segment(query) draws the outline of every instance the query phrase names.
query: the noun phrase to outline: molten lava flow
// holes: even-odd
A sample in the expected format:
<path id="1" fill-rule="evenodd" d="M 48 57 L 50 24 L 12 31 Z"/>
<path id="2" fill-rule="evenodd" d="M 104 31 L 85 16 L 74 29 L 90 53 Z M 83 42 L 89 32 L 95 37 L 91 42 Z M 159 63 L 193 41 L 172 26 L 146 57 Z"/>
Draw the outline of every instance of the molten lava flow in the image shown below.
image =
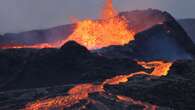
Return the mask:
<path id="1" fill-rule="evenodd" d="M 75 104 L 79 102 L 80 100 L 85 99 L 89 96 L 88 95 L 87 93 L 82 93 L 84 94 L 77 94 L 65 96 L 59 96 L 54 98 L 46 99 L 48 100 L 37 101 L 36 103 L 32 104 L 27 104 L 27 107 L 23 110 L 51 110 L 55 109 L 60 110 L 64 108 L 70 107 Z"/>
<path id="2" fill-rule="evenodd" d="M 89 20 L 85 20 L 78 22 L 77 21 L 76 27 L 73 33 L 64 41 L 61 44 L 70 40 L 73 40 L 85 46 L 89 49 L 95 49 L 108 46 L 111 45 L 123 45 L 134 39 L 134 33 L 128 28 L 128 24 L 124 18 L 115 16 L 117 15 L 117 14 L 112 4 L 112 0 L 107 0 L 104 8 L 103 9 L 101 17 L 103 19 L 98 21 L 87 19 Z"/>
<path id="3" fill-rule="evenodd" d="M 27 48 L 36 48 L 40 49 L 45 48 L 55 48 L 55 46 L 51 44 L 47 43 L 42 43 L 38 44 L 28 45 L 16 44 L 12 44 L 0 45 L 0 48 L 3 49 L 8 49 L 15 48 L 13 49 Z"/>
<path id="4" fill-rule="evenodd" d="M 172 65 L 172 63 L 171 62 L 155 61 L 147 62 L 141 61 L 136 62 L 140 65 L 141 65 L 146 69 L 152 69 L 154 70 L 150 73 L 149 73 L 142 71 L 134 73 L 133 73 L 126 75 L 119 75 L 114 77 L 110 79 L 105 80 L 103 83 L 104 84 L 115 85 L 119 85 L 117 84 L 128 82 L 128 79 L 135 76 L 140 75 L 148 75 L 160 77 L 161 76 L 165 76 L 167 75 L 169 70 Z"/>
<path id="5" fill-rule="evenodd" d="M 60 109 L 60 110 L 65 108 L 70 107 L 75 104 L 79 102 L 80 100 L 87 99 L 89 94 L 91 93 L 98 92 L 104 92 L 103 86 L 101 85 L 85 84 L 79 84 L 81 85 L 77 85 L 69 90 L 68 93 L 70 95 L 66 96 L 59 96 L 55 98 L 51 98 L 46 100 L 41 101 L 37 101 L 37 102 L 32 104 L 28 104 L 26 108 L 24 109 L 27 110 L 45 110 Z"/>
<path id="6" fill-rule="evenodd" d="M 143 72 L 135 72 L 137 73 L 133 73 L 125 75 L 119 75 L 114 77 L 110 79 L 105 80 L 103 83 L 103 84 L 114 85 L 119 85 L 120 83 L 124 83 L 128 82 L 128 79 L 137 75 L 141 75 L 146 74 L 147 76 L 147 73 Z"/>
<path id="7" fill-rule="evenodd" d="M 146 103 L 139 101 L 133 99 L 129 97 L 118 95 L 117 94 L 117 99 L 118 97 L 119 101 L 127 102 L 125 103 L 137 105 L 142 105 L 144 108 L 144 110 L 157 110 L 158 107 L 156 105 L 152 105 L 148 103 Z"/>
<path id="8" fill-rule="evenodd" d="M 114 77 L 110 79 L 106 79 L 106 80 L 99 84 L 89 84 L 91 83 L 85 84 L 81 84 L 77 85 L 69 90 L 67 96 L 60 96 L 55 98 L 45 99 L 47 100 L 38 101 L 34 103 L 27 104 L 26 108 L 23 110 L 41 110 L 62 109 L 70 107 L 77 103 L 79 103 L 80 100 L 88 99 L 88 97 L 90 93 L 101 92 L 106 92 L 104 89 L 104 85 L 119 85 L 120 83 L 124 83 L 128 82 L 128 79 L 137 75 L 141 75 L 146 74 L 144 75 L 161 76 L 166 76 L 169 70 L 172 65 L 172 63 L 168 62 L 158 61 L 144 62 L 142 61 L 137 63 L 148 69 L 150 69 L 154 68 L 154 70 L 150 73 L 145 72 L 143 71 L 129 74 L 125 75 L 119 75 Z M 157 106 L 155 105 L 153 105 L 139 101 L 133 100 L 132 98 L 123 96 L 115 96 L 117 97 L 119 101 L 125 102 L 131 105 L 139 105 L 144 107 L 144 110 L 157 110 Z"/>
<path id="9" fill-rule="evenodd" d="M 172 62 L 168 62 L 158 61 L 144 62 L 142 61 L 138 62 L 140 61 L 136 62 L 140 65 L 142 65 L 144 68 L 149 69 L 154 69 L 152 73 L 151 74 L 151 75 L 156 76 L 166 76 L 167 75 L 169 70 L 172 65 Z"/>
<path id="10" fill-rule="evenodd" d="M 82 84 L 78 85 L 74 87 L 68 91 L 68 94 L 73 94 L 71 95 L 77 94 L 88 93 L 92 93 L 97 91 L 98 92 L 104 92 L 103 85 L 99 85 L 87 84 Z"/>

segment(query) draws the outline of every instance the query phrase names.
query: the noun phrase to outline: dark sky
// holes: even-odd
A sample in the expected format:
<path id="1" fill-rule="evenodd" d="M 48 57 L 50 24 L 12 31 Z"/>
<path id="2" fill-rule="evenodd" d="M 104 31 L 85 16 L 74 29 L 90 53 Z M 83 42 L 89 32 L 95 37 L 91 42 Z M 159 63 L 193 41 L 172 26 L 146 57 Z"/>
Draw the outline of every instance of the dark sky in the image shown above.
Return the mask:
<path id="1" fill-rule="evenodd" d="M 34 29 L 41 29 L 64 24 L 69 23 L 70 23 L 68 18 L 71 16 L 74 16 L 78 18 L 94 18 L 98 17 L 99 13 L 100 10 L 104 1 L 105 0 L 0 0 L 0 33 L 11 32 L 17 32 Z M 155 8 L 170 12 L 171 14 L 177 18 L 195 18 L 195 0 L 112 0 L 114 1 L 114 5 L 118 10 L 122 11 L 140 9 Z"/>

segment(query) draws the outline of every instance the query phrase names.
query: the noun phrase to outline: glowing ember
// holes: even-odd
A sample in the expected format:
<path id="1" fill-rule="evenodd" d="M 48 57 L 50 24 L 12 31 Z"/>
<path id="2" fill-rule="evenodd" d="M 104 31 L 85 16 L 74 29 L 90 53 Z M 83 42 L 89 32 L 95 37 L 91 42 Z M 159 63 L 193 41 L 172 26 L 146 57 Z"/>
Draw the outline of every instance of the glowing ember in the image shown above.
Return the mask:
<path id="1" fill-rule="evenodd" d="M 147 69 L 155 68 L 154 69 L 151 73 L 142 72 L 138 72 L 125 75 L 119 75 L 114 77 L 110 79 L 107 79 L 100 84 L 96 84 L 98 85 L 87 83 L 89 84 L 83 84 L 77 85 L 68 91 L 69 96 L 61 96 L 40 101 L 30 104 L 28 104 L 24 110 L 40 110 L 45 109 L 43 110 L 59 109 L 63 109 L 71 106 L 77 103 L 81 100 L 86 99 L 88 99 L 88 95 L 91 93 L 100 92 L 105 92 L 104 87 L 105 84 L 110 85 L 119 85 L 117 84 L 128 82 L 128 79 L 137 75 L 146 74 L 144 75 L 162 76 L 167 75 L 167 74 L 169 70 L 172 65 L 172 63 L 168 63 L 161 61 L 154 61 L 150 62 L 138 62 L 138 64 L 140 64 Z M 121 101 L 134 105 L 140 105 L 144 107 L 144 110 L 148 110 L 148 109 L 152 110 L 156 110 L 157 108 L 157 106 L 146 103 L 139 101 L 133 100 L 132 98 L 123 96 L 117 96 L 120 102 Z"/>

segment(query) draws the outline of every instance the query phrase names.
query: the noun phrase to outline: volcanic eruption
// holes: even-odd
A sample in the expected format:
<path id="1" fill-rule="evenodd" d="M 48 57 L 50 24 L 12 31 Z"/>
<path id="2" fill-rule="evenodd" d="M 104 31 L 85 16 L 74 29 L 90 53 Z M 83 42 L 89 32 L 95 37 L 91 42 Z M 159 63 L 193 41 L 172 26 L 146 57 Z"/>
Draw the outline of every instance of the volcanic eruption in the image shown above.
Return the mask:
<path id="1" fill-rule="evenodd" d="M 134 34 L 128 27 L 128 25 L 125 19 L 126 18 L 124 18 L 117 16 L 117 11 L 113 8 L 112 1 L 113 0 L 107 0 L 105 5 L 102 11 L 101 16 L 101 20 L 95 20 L 97 21 L 91 20 L 86 20 L 80 21 L 76 24 L 76 28 L 74 32 L 69 36 L 67 40 L 74 40 L 79 43 L 85 46 L 89 49 L 94 49 L 104 47 L 111 45 L 122 45 L 127 43 L 132 40 L 134 40 Z"/>
<path id="2" fill-rule="evenodd" d="M 1 45 L 0 47 L 5 49 L 8 48 L 58 48 L 68 41 L 73 40 L 77 42 L 82 45 L 83 45 L 89 49 L 95 49 L 105 47 L 111 45 L 123 45 L 134 39 L 134 32 L 129 29 L 128 24 L 125 18 L 117 16 L 117 12 L 116 9 L 114 9 L 112 2 L 112 0 L 107 0 L 102 10 L 100 19 L 98 20 L 84 19 L 86 20 L 78 21 L 76 24 L 76 26 L 72 34 L 67 37 L 67 39 L 56 41 L 58 42 L 48 43 L 34 44 L 30 45 L 12 44 Z"/>
<path id="3" fill-rule="evenodd" d="M 49 110 L 80 109 L 93 110 L 90 105 L 95 106 L 95 110 L 111 110 L 116 102 L 116 106 L 123 107 L 127 110 L 132 109 L 134 110 L 132 106 L 143 107 L 137 109 L 150 110 L 157 110 L 161 107 L 168 107 L 172 108 L 174 101 L 171 100 L 168 106 L 169 100 L 162 98 L 166 95 L 169 96 L 177 101 L 177 96 L 175 99 L 175 90 L 179 90 L 178 97 L 186 97 L 181 95 L 183 87 L 178 89 L 178 85 L 190 86 L 188 83 L 186 78 L 177 74 L 168 75 L 173 72 L 169 70 L 174 68 L 176 60 L 174 54 L 175 55 L 188 52 L 182 41 L 187 41 L 190 45 L 189 40 L 182 39 L 186 37 L 185 32 L 178 26 L 174 18 L 169 20 L 173 23 L 161 23 L 160 20 L 158 25 L 144 31 L 136 36 L 134 31 L 130 28 L 128 20 L 124 17 L 119 15 L 113 5 L 111 0 L 106 0 L 101 12 L 100 18 L 95 20 L 89 19 L 80 20 L 75 23 L 73 32 L 67 37 L 58 41 L 47 43 L 43 43 L 27 45 L 19 44 L 10 44 L 0 45 L 0 48 L 4 49 L 11 48 L 39 48 L 37 49 L 14 49 L 2 50 L 0 53 L 1 64 L 4 64 L 1 71 L 5 72 L 5 79 L 13 74 L 14 77 L 10 79 L 1 87 L 7 89 L 20 89 L 37 88 L 41 87 L 41 89 L 46 96 L 42 95 L 40 91 L 36 90 L 37 94 L 41 97 L 35 95 L 31 92 L 33 98 L 29 98 L 28 94 L 27 96 L 29 100 L 21 104 L 20 109 L 25 110 Z M 51 94 L 42 90 L 42 88 L 48 87 L 54 90 L 54 94 Z M 52 87 L 58 85 L 63 84 L 63 86 L 59 90 Z M 166 59 L 165 55 L 167 55 L 167 57 L 174 56 L 174 59 Z M 170 88 L 171 88 L 168 92 L 164 92 L 164 88 Z M 112 56 L 112 51 L 118 57 L 108 57 Z M 150 59 L 142 58 L 146 54 Z M 178 57 L 181 59 L 188 59 L 185 57 Z M 171 53 L 169 53 L 165 50 L 170 49 Z M 123 52 L 126 57 L 121 57 Z M 53 49 L 41 49 L 43 48 L 55 48 Z M 109 53 L 108 56 L 102 52 Z M 183 51 L 174 51 L 177 49 L 181 50 Z M 166 46 L 169 44 L 173 44 L 175 45 Z M 168 54 L 162 54 L 162 51 Z M 25 97 L 26 93 L 21 95 Z M 3 99 L 7 102 L 7 98 Z M 109 101 L 115 102 L 111 104 Z M 168 83 L 172 86 L 167 86 Z M 177 36 L 179 35 L 184 36 L 184 37 Z M 154 57 L 156 54 L 157 58 Z M 147 51 L 147 49 L 152 51 Z"/>

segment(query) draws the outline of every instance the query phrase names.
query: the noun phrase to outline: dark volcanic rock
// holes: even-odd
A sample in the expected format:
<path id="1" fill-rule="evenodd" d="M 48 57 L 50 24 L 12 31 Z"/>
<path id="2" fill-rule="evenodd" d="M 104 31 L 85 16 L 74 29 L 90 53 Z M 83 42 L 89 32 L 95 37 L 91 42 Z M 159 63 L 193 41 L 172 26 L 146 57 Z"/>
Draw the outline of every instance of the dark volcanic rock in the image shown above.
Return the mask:
<path id="1" fill-rule="evenodd" d="M 82 109 L 89 110 L 102 110 L 106 109 L 119 110 L 119 109 L 126 110 L 141 110 L 146 107 L 152 108 L 153 107 L 157 107 L 156 110 L 194 110 L 195 108 L 194 104 L 195 100 L 195 87 L 193 86 L 195 83 L 194 76 L 195 68 L 194 70 L 195 61 L 178 61 L 173 64 L 173 66 L 169 72 L 168 76 L 158 78 L 150 76 L 142 75 L 136 76 L 129 79 L 128 83 L 123 83 L 119 85 L 114 85 L 110 86 L 106 85 L 105 88 L 106 92 L 102 92 L 94 93 L 90 94 L 88 98 L 81 100 L 77 103 L 70 107 L 66 108 L 68 110 Z M 44 99 L 53 98 L 57 96 L 66 96 L 69 94 L 66 94 L 67 90 L 73 87 L 75 85 L 67 85 L 63 86 L 59 86 L 44 88 L 31 89 L 21 90 L 16 90 L 4 92 L 0 92 L 0 109 L 10 110 L 9 109 L 15 110 L 19 109 L 24 108 L 27 103 L 34 101 L 38 99 Z M 117 97 L 118 95 L 122 96 L 126 96 L 127 100 L 121 100 Z"/>
<path id="2" fill-rule="evenodd" d="M 34 89 L 22 90 L 14 91 L 0 92 L 0 109 L 3 110 L 17 110 L 22 109 L 29 103 L 37 100 L 38 99 L 43 99 L 41 100 L 58 96 L 67 96 L 66 92 L 68 88 L 72 87 L 70 86 L 55 86 L 57 87 L 40 88 Z M 109 109 L 114 110 L 141 110 L 145 107 L 144 106 L 140 104 L 124 102 L 117 99 L 118 98 L 114 95 L 112 95 L 105 93 L 92 93 L 94 94 L 90 94 L 89 98 L 85 99 L 82 100 L 70 107 L 63 109 L 64 110 L 78 110 L 82 109 L 89 110 L 105 110 Z M 175 110 L 168 107 L 161 107 L 159 106 L 157 110 Z"/>
<path id="3" fill-rule="evenodd" d="M 190 38 L 185 32 L 179 24 L 173 19 L 172 21 L 166 22 L 161 25 L 157 25 L 150 29 L 140 33 L 135 36 L 136 39 L 131 43 L 129 44 L 134 47 L 133 48 L 135 55 L 138 59 L 148 60 L 153 59 L 164 59 L 168 60 L 187 59 L 191 59 L 195 53 L 195 46 Z"/>
<path id="4" fill-rule="evenodd" d="M 7 89 L 15 89 L 39 87 L 66 84 L 78 83 L 94 81 L 99 81 L 113 76 L 119 73 L 123 74 L 137 71 L 138 70 L 143 69 L 141 66 L 137 65 L 135 61 L 130 61 L 127 59 L 110 59 L 93 54 L 84 47 L 80 45 L 73 41 L 71 41 L 63 45 L 61 49 L 40 49 L 42 50 L 34 49 L 22 49 L 0 50 L 0 65 L 3 65 L 0 67 L 1 85 L 1 91 Z M 128 69 L 132 67 L 134 69 Z"/>
<path id="5" fill-rule="evenodd" d="M 119 45 L 114 45 L 106 47 L 100 49 L 94 50 L 91 52 L 97 53 L 99 55 L 104 56 L 110 58 L 122 58 L 133 59 L 133 50 L 132 46 L 126 45 L 123 46 Z"/>
<path id="6" fill-rule="evenodd" d="M 161 59 L 168 60 L 189 59 L 193 59 L 193 58 L 195 54 L 195 46 L 191 39 L 186 33 L 182 27 L 174 20 L 174 18 L 169 17 L 169 21 L 163 22 L 162 24 L 158 24 L 149 29 L 139 33 L 135 35 L 135 40 L 130 42 L 130 43 L 123 46 L 111 46 L 97 50 L 96 51 L 98 54 L 109 57 L 114 58 L 122 57 L 125 58 L 134 58 L 140 60 L 152 60 Z"/>
<path id="7" fill-rule="evenodd" d="M 118 86 L 107 86 L 107 91 L 108 91 L 115 94 L 120 94 L 125 95 L 130 97 L 157 105 L 161 106 L 165 106 L 176 109 L 177 110 L 194 110 L 195 108 L 195 87 L 193 86 L 195 83 L 195 75 L 194 77 L 195 70 L 193 69 L 195 65 L 194 61 L 177 61 L 173 66 L 170 71 L 168 76 L 159 78 L 153 78 L 149 76 L 139 76 L 129 79 L 129 82 L 125 84 L 122 84 Z"/>
<path id="8" fill-rule="evenodd" d="M 0 110 L 19 110 L 24 108 L 26 104 L 32 101 L 36 101 L 38 99 L 48 98 L 57 96 L 62 95 L 67 95 L 66 92 L 69 89 L 74 85 L 67 85 L 65 86 L 58 86 L 48 87 L 32 89 L 17 90 L 2 92 L 0 92 Z"/>
<path id="9" fill-rule="evenodd" d="M 141 32 L 150 28 L 156 25 L 156 24 L 160 24 L 166 21 L 168 21 L 172 19 L 172 17 L 169 13 L 165 12 L 155 9 L 148 9 L 144 10 L 138 10 L 123 12 L 119 13 L 119 16 L 122 16 L 126 18 L 129 24 L 129 28 L 135 32 Z"/>
<path id="10" fill-rule="evenodd" d="M 69 52 L 68 53 L 71 57 L 73 56 L 77 56 L 84 55 L 82 56 L 86 55 L 86 57 L 89 53 L 90 55 L 90 52 L 86 47 L 82 46 L 76 42 L 74 41 L 70 41 L 65 44 L 67 45 L 63 45 L 60 50 L 65 52 Z"/>

